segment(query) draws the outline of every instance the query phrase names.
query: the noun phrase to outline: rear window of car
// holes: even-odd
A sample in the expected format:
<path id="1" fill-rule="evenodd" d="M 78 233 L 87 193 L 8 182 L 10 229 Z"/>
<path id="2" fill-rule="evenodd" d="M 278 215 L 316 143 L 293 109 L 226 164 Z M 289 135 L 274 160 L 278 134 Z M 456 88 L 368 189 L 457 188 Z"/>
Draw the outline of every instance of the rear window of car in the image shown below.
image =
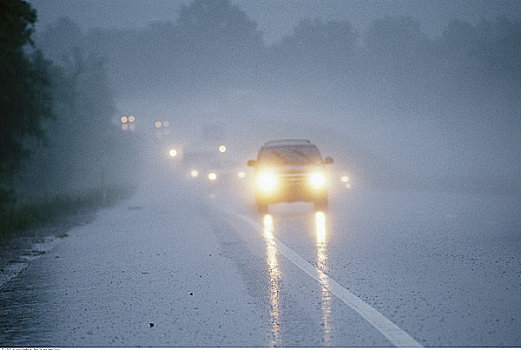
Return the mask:
<path id="1" fill-rule="evenodd" d="M 263 147 L 259 153 L 258 160 L 264 163 L 268 163 L 276 165 L 303 165 L 320 163 L 322 161 L 321 156 L 316 146 L 312 145 L 287 145 L 283 146 Z"/>

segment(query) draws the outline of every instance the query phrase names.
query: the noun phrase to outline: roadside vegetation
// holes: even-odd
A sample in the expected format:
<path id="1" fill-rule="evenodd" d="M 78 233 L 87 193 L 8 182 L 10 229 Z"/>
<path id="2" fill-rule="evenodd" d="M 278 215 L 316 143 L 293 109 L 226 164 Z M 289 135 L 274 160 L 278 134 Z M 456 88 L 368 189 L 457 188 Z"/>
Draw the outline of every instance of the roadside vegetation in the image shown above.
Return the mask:
<path id="1" fill-rule="evenodd" d="M 126 198 L 133 193 L 133 188 L 127 187 L 113 187 L 107 190 L 99 189 L 90 191 L 58 195 L 48 199 L 44 198 L 37 201 L 13 204 L 3 208 L 0 212 L 0 241 L 18 236 L 23 235 L 25 231 L 45 226 L 51 226 L 56 224 L 63 218 L 88 212 L 98 208 L 110 206 L 119 200 Z"/>
<path id="2" fill-rule="evenodd" d="M 122 181 L 123 174 L 132 174 L 134 169 L 130 165 L 135 157 L 133 150 L 135 139 L 128 135 L 122 135 L 118 124 L 113 123 L 116 110 L 113 93 L 109 86 L 104 57 L 84 50 L 81 42 L 71 42 L 71 50 L 61 54 L 60 61 L 46 56 L 32 40 L 37 13 L 26 0 L 0 0 L 0 101 L 0 207 L 0 240 L 19 235 L 25 230 L 53 224 L 65 217 L 108 205 L 132 192 L 132 181 Z"/>

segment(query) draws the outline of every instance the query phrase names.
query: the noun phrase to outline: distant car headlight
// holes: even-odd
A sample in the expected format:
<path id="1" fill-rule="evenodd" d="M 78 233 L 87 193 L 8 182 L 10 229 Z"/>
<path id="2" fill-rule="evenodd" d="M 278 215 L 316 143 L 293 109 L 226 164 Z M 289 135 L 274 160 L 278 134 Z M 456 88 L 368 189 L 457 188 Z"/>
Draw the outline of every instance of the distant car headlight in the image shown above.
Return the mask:
<path id="1" fill-rule="evenodd" d="M 198 171 L 194 169 L 195 170 L 191 170 L 190 175 L 195 178 L 196 177 L 198 177 L 199 173 Z"/>
<path id="2" fill-rule="evenodd" d="M 257 188 L 262 191 L 266 192 L 270 192 L 275 191 L 278 185 L 278 179 L 276 173 L 273 171 L 268 170 L 264 170 L 259 172 L 256 179 Z"/>
<path id="3" fill-rule="evenodd" d="M 172 158 L 177 156 L 178 153 L 176 149 L 173 148 L 169 150 L 169 154 L 171 158 L 172 156 Z"/>
<path id="4" fill-rule="evenodd" d="M 217 174 L 214 172 L 210 172 L 208 175 L 208 179 L 211 181 L 215 181 L 217 178 Z"/>
<path id="5" fill-rule="evenodd" d="M 319 172 L 314 172 L 316 173 L 312 173 L 309 177 L 309 184 L 311 188 L 316 189 L 321 189 L 325 187 L 326 183 L 325 175 L 324 174 Z"/>

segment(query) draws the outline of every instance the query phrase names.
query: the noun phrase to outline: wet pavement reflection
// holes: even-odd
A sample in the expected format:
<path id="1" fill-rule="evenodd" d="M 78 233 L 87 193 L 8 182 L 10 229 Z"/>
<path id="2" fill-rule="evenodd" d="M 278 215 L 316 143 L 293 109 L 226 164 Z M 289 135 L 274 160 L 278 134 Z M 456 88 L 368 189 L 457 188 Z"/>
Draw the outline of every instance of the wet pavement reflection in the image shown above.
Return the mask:
<path id="1" fill-rule="evenodd" d="M 272 215 L 266 214 L 263 218 L 263 234 L 266 246 L 266 259 L 269 275 L 269 293 L 271 336 L 269 346 L 282 346 L 281 325 L 281 315 L 282 303 L 280 290 L 281 286 L 281 272 L 278 259 L 278 254 L 277 241 L 275 237 L 274 219 Z M 308 242 L 315 245 L 316 249 L 316 262 L 317 266 L 322 272 L 327 271 L 327 263 L 328 259 L 327 248 L 328 237 L 327 236 L 326 214 L 320 211 L 312 214 L 312 218 L 313 224 L 310 230 L 315 238 L 315 242 Z M 323 346 L 331 346 L 332 342 L 332 323 L 331 319 L 332 309 L 332 296 L 328 289 L 328 280 L 323 272 L 320 276 L 320 300 L 321 324 L 323 331 Z"/>
<path id="2" fill-rule="evenodd" d="M 263 232 L 266 245 L 266 258 L 269 274 L 269 292 L 270 312 L 271 334 L 271 338 L 269 344 L 270 347 L 281 345 L 280 322 L 280 300 L 279 296 L 280 286 L 280 271 L 278 263 L 276 243 L 273 236 L 274 232 L 273 217 L 268 214 L 263 217 Z"/>
<path id="3" fill-rule="evenodd" d="M 325 346 L 331 346 L 331 339 L 332 321 L 331 323 L 332 300 L 331 295 L 328 289 L 330 286 L 325 274 L 321 274 L 320 277 L 322 322 L 323 328 L 323 340 Z M 326 269 L 328 256 L 327 255 L 327 241 L 326 220 L 326 216 L 324 212 L 315 212 L 315 219 L 316 247 L 317 248 L 316 259 L 317 266 L 323 273 Z"/>

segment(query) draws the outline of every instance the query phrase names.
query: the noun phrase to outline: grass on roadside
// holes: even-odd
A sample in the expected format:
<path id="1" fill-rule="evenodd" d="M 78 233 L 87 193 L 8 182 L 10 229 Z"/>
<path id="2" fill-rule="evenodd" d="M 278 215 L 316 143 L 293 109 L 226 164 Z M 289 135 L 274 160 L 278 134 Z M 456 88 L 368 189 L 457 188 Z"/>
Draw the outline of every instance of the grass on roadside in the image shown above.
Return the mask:
<path id="1" fill-rule="evenodd" d="M 54 224 L 61 218 L 80 213 L 85 210 L 93 209 L 106 206 L 110 206 L 119 200 L 127 197 L 134 191 L 130 188 L 126 187 L 114 187 L 107 190 L 105 196 L 101 189 L 92 191 L 69 194 L 63 194 L 44 200 L 28 203 L 20 203 L 0 208 L 0 240 L 3 240 L 18 236 L 23 231 Z"/>

